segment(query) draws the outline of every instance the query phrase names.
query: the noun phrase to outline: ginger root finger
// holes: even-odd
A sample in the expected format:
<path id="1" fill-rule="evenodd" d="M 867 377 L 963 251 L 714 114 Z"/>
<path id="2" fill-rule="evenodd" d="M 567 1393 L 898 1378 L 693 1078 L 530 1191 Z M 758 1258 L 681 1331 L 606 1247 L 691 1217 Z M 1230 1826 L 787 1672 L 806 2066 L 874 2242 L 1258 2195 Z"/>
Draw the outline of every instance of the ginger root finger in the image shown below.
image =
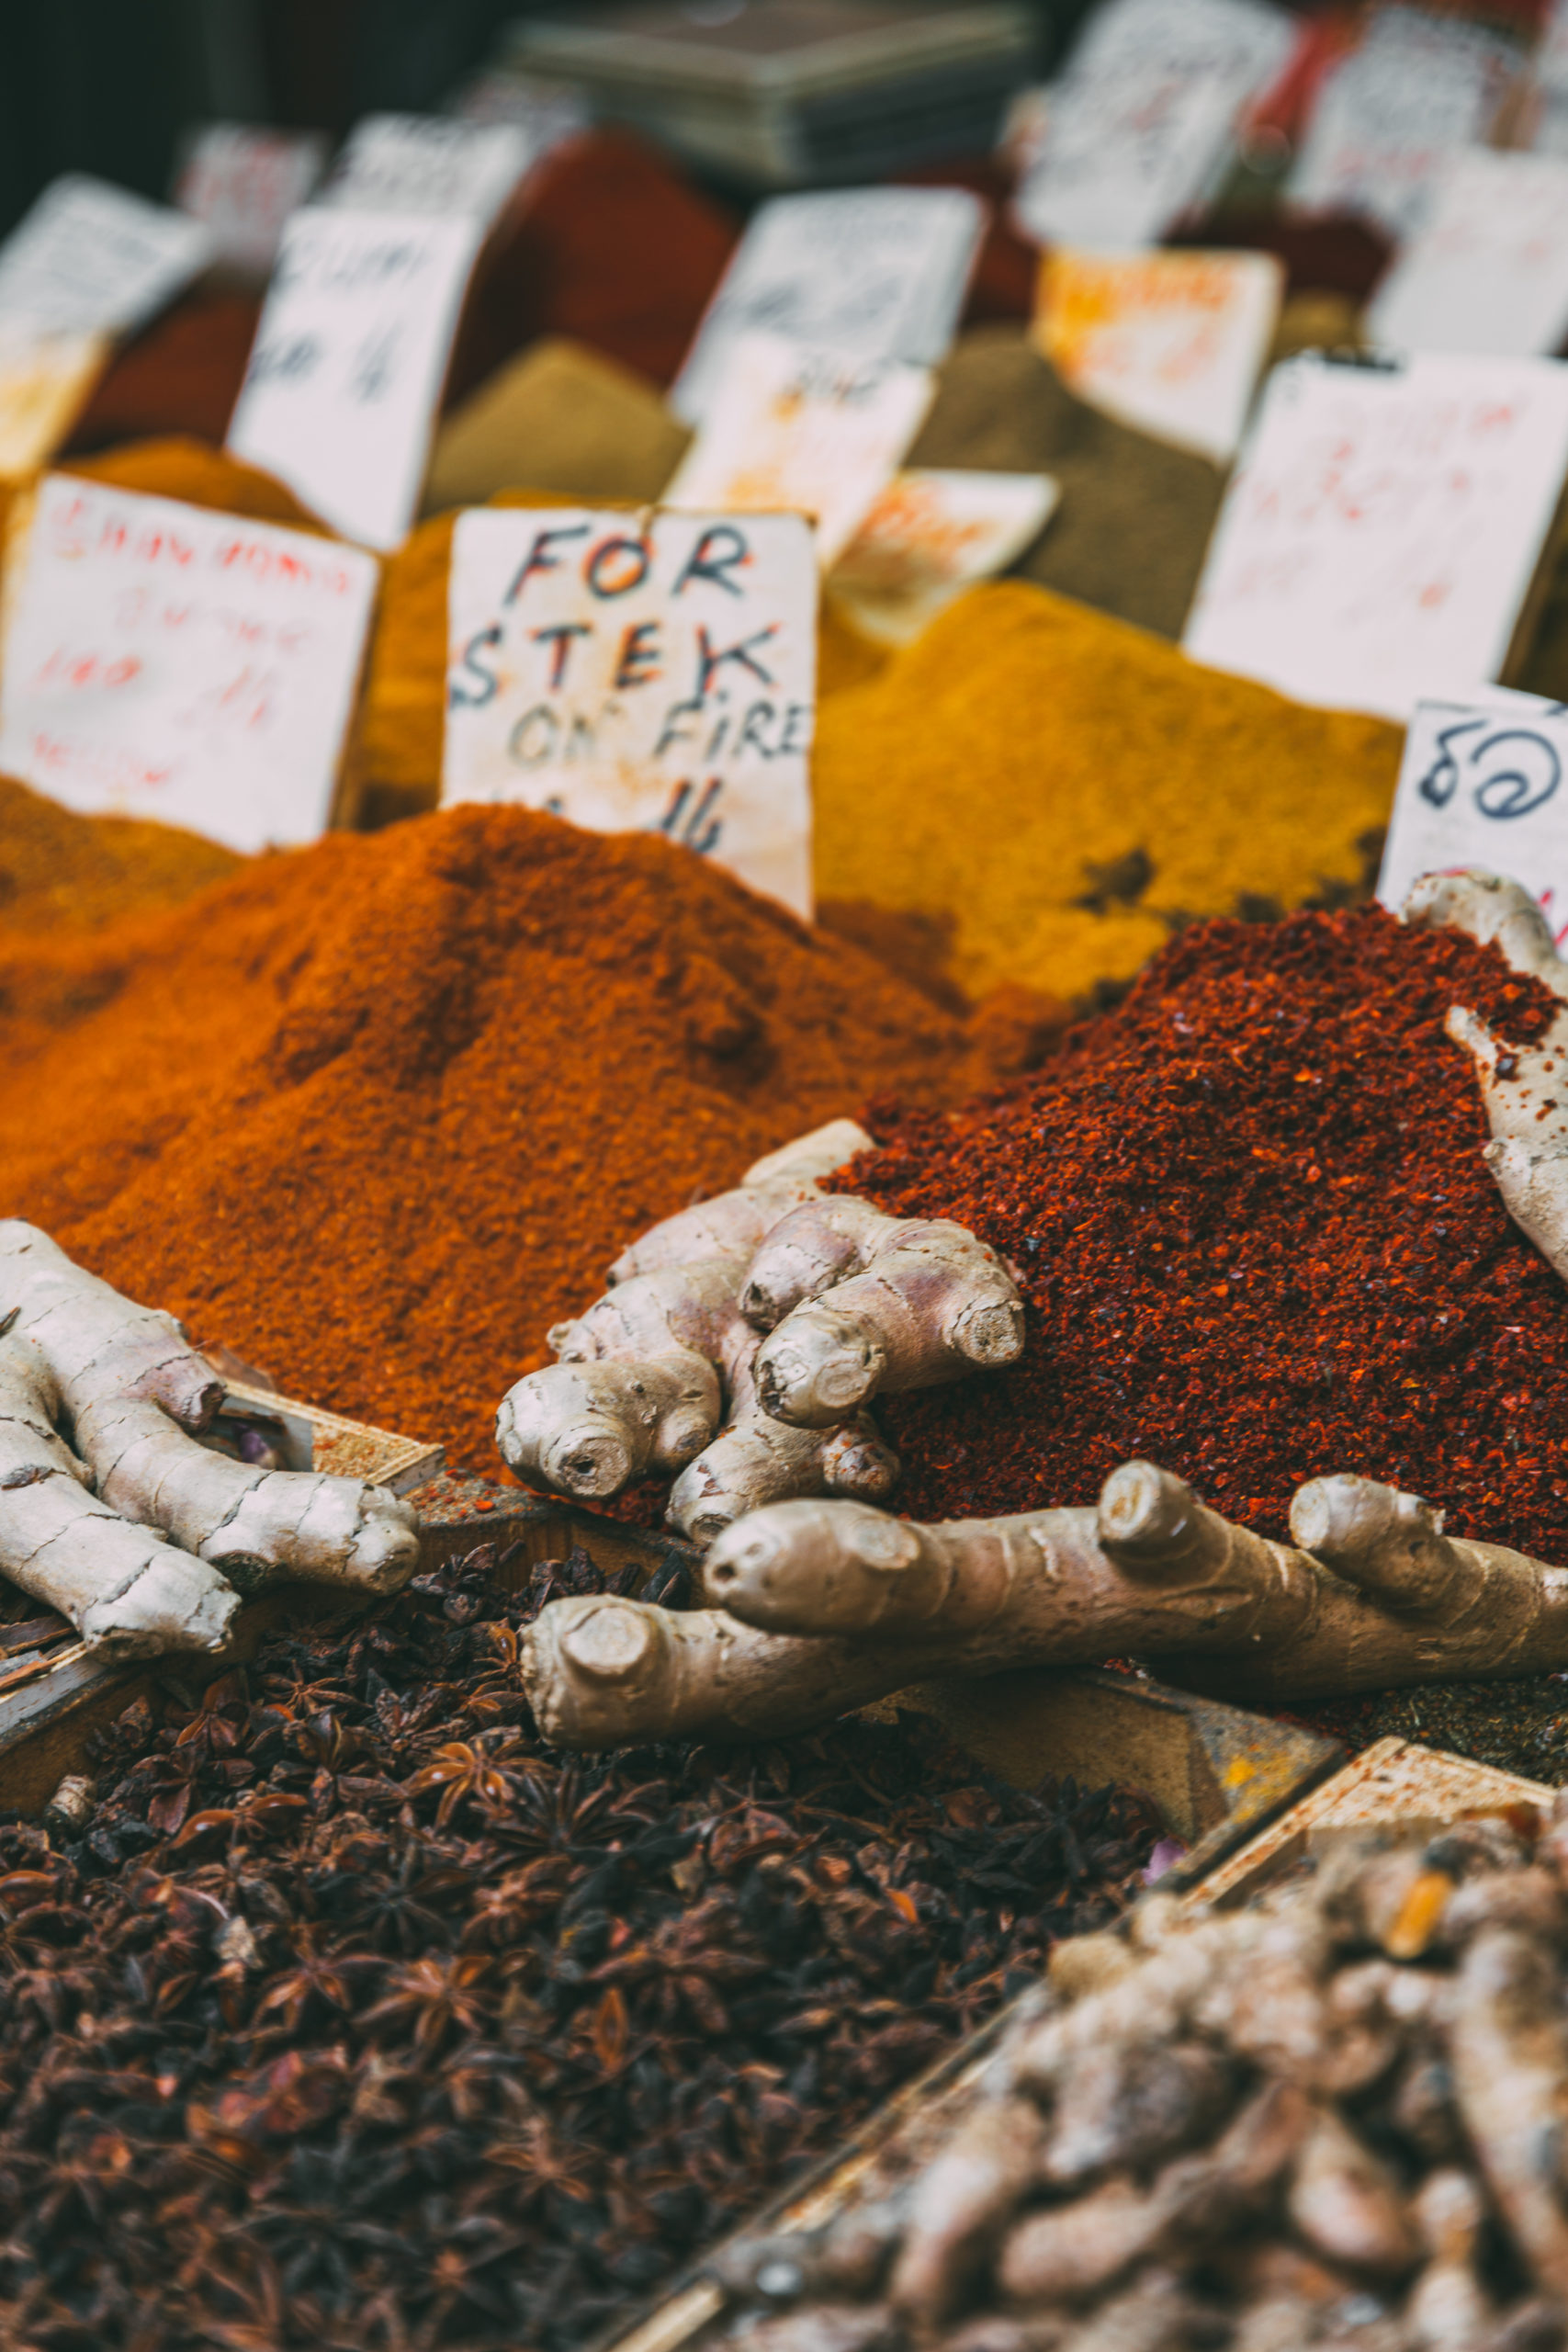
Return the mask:
<path id="1" fill-rule="evenodd" d="M 1493 1137 L 1483 1153 L 1510 1216 L 1562 1277 L 1568 1280 L 1568 967 L 1536 899 L 1518 883 L 1475 870 L 1423 876 L 1413 886 L 1400 912 L 1412 928 L 1454 928 L 1497 948 L 1513 969 L 1543 983 L 1566 1007 L 1540 1041 L 1527 1047 L 1503 1044 L 1474 1013 L 1463 1007 L 1451 1007 L 1446 1024 L 1450 1036 L 1471 1054 Z"/>
<path id="2" fill-rule="evenodd" d="M 525 1476 L 582 1499 L 608 1500 L 639 1476 L 682 1473 L 714 1442 L 727 1418 L 746 1419 L 752 1393 L 739 1395 L 756 1349 L 756 1335 L 739 1312 L 739 1294 L 753 1253 L 769 1229 L 816 1193 L 816 1182 L 872 1141 L 854 1123 L 840 1119 L 756 1162 L 739 1187 L 663 1221 L 634 1242 L 610 1268 L 608 1291 L 584 1315 L 554 1327 L 547 1337 L 560 1362 L 515 1384 L 502 1401 L 497 1419 L 497 1446 L 509 1465 Z M 698 1479 L 695 1494 L 706 1501 L 735 1481 L 736 1500 L 716 1523 L 791 1487 L 750 1457 L 768 1450 L 752 1446 L 745 1459 L 726 1460 Z M 805 1488 L 821 1489 L 806 1461 Z"/>
<path id="3" fill-rule="evenodd" d="M 1568 2112 L 1568 2036 L 1561 2013 L 1555 1960 L 1545 1947 L 1515 1930 L 1500 1928 L 1484 1932 L 1471 1945 L 1461 1968 L 1448 2032 L 1450 2062 L 1462 2121 L 1506 2226 L 1525 2255 L 1537 2283 L 1562 2301 L 1568 2301 L 1568 2213 L 1564 2213 L 1561 2154 Z"/>
<path id="4" fill-rule="evenodd" d="M 729 1364 L 730 1418 L 725 1428 L 676 1480 L 666 1510 L 669 1522 L 692 1540 L 706 1545 L 744 1515 L 778 1499 L 825 1494 L 843 1495 L 870 1502 L 885 1502 L 897 1484 L 901 1465 L 864 1413 L 829 1430 L 795 1430 L 765 1414 L 758 1401 L 753 1375 L 759 1336 L 746 1326 L 747 1337 Z"/>
<path id="5" fill-rule="evenodd" d="M 818 1182 L 874 1146 L 874 1139 L 853 1120 L 838 1118 L 761 1159 L 746 1170 L 738 1188 L 681 1212 L 649 1230 L 623 1252 L 609 1271 L 611 1285 L 669 1267 L 694 1265 L 713 1257 L 739 1256 L 749 1261 L 769 1231 L 795 1207 L 817 1196 Z"/>
<path id="6" fill-rule="evenodd" d="M 962 1227 L 946 1220 L 891 1220 L 863 1203 L 835 1200 L 808 1204 L 775 1227 L 754 1256 L 740 1302 L 750 1320 L 773 1324 L 755 1363 L 758 1392 L 765 1411 L 793 1426 L 820 1427 L 843 1419 L 880 1390 L 897 1393 L 941 1384 L 970 1371 L 999 1367 L 1017 1360 L 1024 1342 L 1023 1307 L 1018 1290 L 995 1252 Z"/>
<path id="7" fill-rule="evenodd" d="M 550 1601 L 522 1635 L 521 1673 L 530 1704 L 544 1736 L 561 1747 L 589 1750 L 662 1738 L 749 1739 L 802 1730 L 896 1689 L 907 1679 L 908 1659 L 934 1666 L 934 1651 L 887 1654 L 844 1642 L 782 1637 L 759 1632 L 717 1611 L 671 1611 L 622 1598 L 581 1597 Z"/>
<path id="8" fill-rule="evenodd" d="M 705 1598 L 750 1624 L 783 1634 L 835 1636 L 897 1646 L 947 1641 L 945 1672 L 985 1673 L 1008 1665 L 1077 1665 L 1125 1654 L 1179 1662 L 1180 1679 L 1208 1691 L 1285 1700 L 1461 1676 L 1526 1674 L 1568 1659 L 1568 1573 L 1506 1549 L 1422 1533 L 1428 1582 L 1412 1584 L 1411 1544 L 1425 1507 L 1368 1481 L 1315 1481 L 1303 1490 L 1297 1530 L 1324 1539 L 1327 1561 L 1233 1525 L 1201 1503 L 1181 1481 L 1148 1464 L 1128 1463 L 1109 1476 L 1096 1510 L 1067 1509 L 926 1527 L 853 1504 L 822 1499 L 781 1502 L 750 1515 L 717 1538 L 704 1566 Z"/>
<path id="9" fill-rule="evenodd" d="M 1509 1215 L 1562 1278 L 1568 1279 L 1568 1020 L 1558 1019 L 1541 1044 L 1528 1047 L 1506 1046 L 1470 1010 L 1452 1007 L 1445 1023 L 1449 1035 L 1472 1054 L 1492 1136 L 1483 1152 Z"/>
<path id="10" fill-rule="evenodd" d="M 223 1393 L 206 1361 L 186 1347 L 173 1319 L 135 1305 L 76 1265 L 39 1229 L 13 1220 L 0 1225 L 0 1316 L 11 1315 L 16 1336 L 35 1347 L 48 1372 L 59 1410 L 100 1499 L 128 1521 L 158 1530 L 243 1583 L 283 1571 L 377 1592 L 396 1589 L 411 1576 L 418 1557 L 418 1522 L 409 1507 L 374 1486 L 325 1474 L 276 1472 L 231 1461 L 198 1445 L 184 1431 L 203 1427 Z"/>
<path id="11" fill-rule="evenodd" d="M 1421 1499 L 1365 1477 L 1342 1475 L 1311 1481 L 1297 1490 L 1291 1506 L 1290 1527 L 1293 1543 L 1340 1575 L 1400 1609 L 1416 1611 L 1438 1626 L 1451 1627 L 1472 1612 L 1486 1589 L 1487 1577 L 1476 1550 L 1448 1538 L 1441 1532 L 1441 1517 Z"/>
<path id="12" fill-rule="evenodd" d="M 1310 1619 L 1316 1596 L 1313 1565 L 1205 1511 L 1182 1484 L 1148 1464 L 1133 1464 L 1111 1474 L 1097 1510 L 1073 1508 L 921 1527 L 852 1503 L 790 1501 L 758 1512 L 718 1539 L 704 1566 L 705 1597 L 750 1623 L 781 1633 L 876 1636 L 903 1643 L 948 1636 L 954 1661 L 966 1661 L 973 1643 L 1008 1663 L 1088 1663 L 1118 1652 L 1253 1645 L 1265 1624 L 1273 1640 L 1288 1640 Z M 1138 1544 L 1168 1532 L 1168 1520 L 1178 1527 L 1176 1559 L 1151 1573 Z"/>
<path id="13" fill-rule="evenodd" d="M 90 1492 L 87 1471 L 54 1432 L 62 1401 L 46 1361 L 34 1344 L 10 1337 L 0 1340 L 0 1572 L 23 1590 L 65 1614 L 89 1645 L 122 1657 L 152 1656 L 176 1649 L 211 1651 L 220 1647 L 240 1597 L 210 1566 L 130 1522 Z"/>
<path id="14" fill-rule="evenodd" d="M 1455 873 L 1433 873 L 1420 876 L 1409 890 L 1400 910 L 1401 921 L 1413 929 L 1459 929 L 1483 944 L 1494 944 L 1514 970 L 1538 979 L 1568 1004 L 1568 963 L 1558 953 L 1555 939 L 1537 899 L 1517 882 L 1475 868 Z"/>

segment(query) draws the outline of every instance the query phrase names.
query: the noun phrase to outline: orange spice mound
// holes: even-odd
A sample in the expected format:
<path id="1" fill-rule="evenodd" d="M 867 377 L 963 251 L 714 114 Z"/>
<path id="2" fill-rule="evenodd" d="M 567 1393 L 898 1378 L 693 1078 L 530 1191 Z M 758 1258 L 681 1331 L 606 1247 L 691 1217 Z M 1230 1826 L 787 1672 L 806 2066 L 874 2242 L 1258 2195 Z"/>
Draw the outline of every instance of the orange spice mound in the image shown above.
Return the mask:
<path id="1" fill-rule="evenodd" d="M 178 905 L 240 865 L 234 852 L 193 832 L 149 820 L 118 817 L 84 817 L 13 779 L 0 775 L 0 942 L 9 933 L 46 932 L 62 926 L 91 930 L 128 915 Z"/>
<path id="2" fill-rule="evenodd" d="M 447 1445 L 454 1463 L 490 1464 L 494 1409 L 509 1384 L 544 1361 L 547 1328 L 592 1300 L 620 1246 L 649 1223 L 738 1178 L 753 1157 L 886 1089 L 931 1102 L 957 1098 L 974 1083 L 962 1024 L 853 947 L 807 928 L 689 854 L 649 835 L 599 837 L 518 808 L 468 807 L 257 859 L 178 910 L 74 939 L 0 941 L 0 1214 L 26 1216 L 128 1294 L 178 1314 L 198 1342 L 226 1344 L 301 1397 Z"/>

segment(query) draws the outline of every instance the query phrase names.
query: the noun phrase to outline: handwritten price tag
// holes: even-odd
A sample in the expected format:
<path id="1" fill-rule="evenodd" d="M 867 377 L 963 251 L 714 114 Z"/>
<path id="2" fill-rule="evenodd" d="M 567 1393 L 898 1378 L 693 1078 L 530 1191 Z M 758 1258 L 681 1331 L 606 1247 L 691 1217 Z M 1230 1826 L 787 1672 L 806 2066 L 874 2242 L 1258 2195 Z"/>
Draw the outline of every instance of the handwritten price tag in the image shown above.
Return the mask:
<path id="1" fill-rule="evenodd" d="M 315 838 L 327 824 L 378 570 L 371 557 L 321 537 L 52 474 L 41 482 L 16 580 L 9 577 L 0 719 L 0 767 L 84 813 L 122 812 L 192 828 L 244 853 Z"/>
<path id="2" fill-rule="evenodd" d="M 297 212 L 288 223 L 228 440 L 234 456 L 279 476 L 312 510 L 347 537 L 381 549 L 400 545 L 412 523 L 426 465 L 433 421 L 467 284 L 482 234 L 477 220 L 353 213 L 312 206 Z"/>
<path id="3" fill-rule="evenodd" d="M 208 230 L 184 214 L 82 175 L 67 175 L 49 186 L 0 249 L 0 320 L 27 322 L 40 333 L 118 334 L 131 331 L 154 314 L 211 260 L 214 246 Z"/>
<path id="4" fill-rule="evenodd" d="M 1472 865 L 1505 876 L 1526 887 L 1544 907 L 1561 941 L 1568 934 L 1568 709 L 1541 698 L 1506 693 L 1472 705 L 1424 700 L 1411 721 L 1378 888 L 1380 901 L 1395 912 L 1420 875 Z"/>
<path id="5" fill-rule="evenodd" d="M 845 354 L 802 346 L 777 336 L 757 334 L 738 337 L 698 435 L 663 495 L 669 506 L 689 509 L 763 512 L 795 510 L 815 520 L 818 560 L 825 570 L 836 560 L 893 475 L 923 420 L 935 390 L 931 371 L 889 360 L 861 360 Z"/>
<path id="6" fill-rule="evenodd" d="M 1251 0 L 1111 0 L 1094 13 L 1062 76 L 1049 87 L 1035 134 L 1033 155 L 1014 207 L 1024 229 L 1042 243 L 1111 247 L 1152 244 L 1198 198 L 1224 154 L 1244 107 L 1282 71 L 1295 40 L 1291 22 L 1281 12 Z"/>
<path id="7" fill-rule="evenodd" d="M 796 515 L 744 517 L 557 509 L 465 511 L 457 526 L 449 591 L 450 662 L 443 779 L 444 801 L 519 802 L 598 831 L 657 831 L 709 857 L 807 920 L 812 912 L 808 752 L 814 726 L 817 584 L 810 530 Z"/>
<path id="8" fill-rule="evenodd" d="M 887 187 L 807 194 L 773 199 L 757 212 L 721 281 L 670 399 L 677 413 L 693 425 L 704 422 L 729 373 L 739 340 L 758 331 L 865 359 L 893 359 L 925 367 L 942 359 L 951 343 L 987 217 L 982 202 L 965 191 Z"/>
<path id="9" fill-rule="evenodd" d="M 1060 485 L 1049 476 L 962 470 L 908 469 L 896 475 L 834 568 L 828 585 L 832 598 L 866 635 L 893 645 L 912 640 L 967 584 L 1002 571 L 1037 537 L 1058 502 Z"/>
<path id="10" fill-rule="evenodd" d="M 1284 285 L 1284 268 L 1274 257 L 1258 254 L 1180 251 L 1108 255 L 1059 247 L 1043 262 L 1034 333 L 1040 349 L 1078 396 L 1142 431 L 1227 464 L 1235 452 L 1279 313 Z"/>
<path id="11" fill-rule="evenodd" d="M 1553 353 L 1568 332 L 1568 162 L 1558 157 L 1474 149 L 1450 162 L 1438 184 L 1431 216 L 1381 283 L 1366 316 L 1369 341 L 1393 348 L 1516 355 Z"/>
<path id="12" fill-rule="evenodd" d="M 1568 368 L 1550 360 L 1419 356 L 1404 364 L 1346 365 L 1309 353 L 1275 368 L 1218 521 L 1185 635 L 1184 648 L 1197 661 L 1258 678 L 1302 701 L 1373 712 L 1404 723 L 1420 699 L 1483 686 L 1502 674 L 1568 469 Z"/>
<path id="13" fill-rule="evenodd" d="M 1303 210 L 1363 213 L 1402 242 L 1416 233 L 1427 220 L 1441 175 L 1460 150 L 1483 141 L 1521 64 L 1521 52 L 1516 42 L 1454 15 L 1394 5 L 1372 11 L 1364 39 L 1334 71 L 1316 102 L 1290 185 L 1291 200 Z"/>
<path id="14" fill-rule="evenodd" d="M 327 205 L 361 211 L 474 218 L 488 231 L 532 160 L 536 144 L 518 123 L 502 120 L 483 124 L 457 119 L 390 113 L 364 117 L 351 132 L 321 200 Z"/>
<path id="15" fill-rule="evenodd" d="M 286 220 L 306 199 L 319 180 L 326 163 L 327 141 L 319 134 L 269 130 L 231 123 L 212 123 L 202 126 L 191 139 L 175 186 L 175 200 L 182 210 L 207 225 L 220 257 L 243 272 L 268 276 L 276 260 Z"/>

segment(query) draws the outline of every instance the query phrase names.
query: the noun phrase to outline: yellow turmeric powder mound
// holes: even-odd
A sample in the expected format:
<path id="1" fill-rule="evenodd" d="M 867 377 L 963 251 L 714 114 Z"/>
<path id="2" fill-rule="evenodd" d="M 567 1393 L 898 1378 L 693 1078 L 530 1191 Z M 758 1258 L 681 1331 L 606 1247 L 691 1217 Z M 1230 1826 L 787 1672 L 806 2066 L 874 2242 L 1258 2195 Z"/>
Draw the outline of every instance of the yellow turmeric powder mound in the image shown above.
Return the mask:
<path id="1" fill-rule="evenodd" d="M 66 461 L 59 469 L 139 492 L 179 500 L 194 505 L 325 535 L 325 527 L 282 483 L 262 470 L 242 463 L 199 441 L 185 436 L 168 436 L 124 445 L 99 455 Z"/>
<path id="2" fill-rule="evenodd" d="M 97 929 L 118 917 L 174 908 L 244 863 L 232 851 L 196 834 L 151 821 L 116 817 L 85 817 L 7 777 L 0 776 L 0 936 Z"/>
<path id="3" fill-rule="evenodd" d="M 1403 737 L 1381 719 L 1298 707 L 1256 683 L 1200 668 L 1165 640 L 1025 582 L 1005 582 L 969 591 L 871 682 L 828 699 L 819 715 L 814 763 L 817 887 L 822 921 L 856 937 L 900 922 L 930 963 L 973 997 L 1011 981 L 1050 997 L 1080 1001 L 1133 974 L 1185 919 L 1348 900 L 1365 891 L 1392 801 Z"/>

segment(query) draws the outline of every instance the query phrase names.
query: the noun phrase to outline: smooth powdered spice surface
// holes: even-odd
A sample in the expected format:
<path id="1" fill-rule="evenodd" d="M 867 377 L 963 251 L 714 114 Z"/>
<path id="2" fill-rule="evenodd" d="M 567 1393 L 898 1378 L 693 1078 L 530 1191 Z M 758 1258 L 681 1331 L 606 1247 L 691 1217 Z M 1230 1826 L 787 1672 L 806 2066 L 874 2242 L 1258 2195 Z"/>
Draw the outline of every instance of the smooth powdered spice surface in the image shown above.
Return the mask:
<path id="1" fill-rule="evenodd" d="M 1317 1475 L 1352 1471 L 1400 1485 L 1448 1510 L 1450 1532 L 1499 1540 L 1568 1561 L 1568 1292 L 1506 1216 L 1482 1155 L 1487 1129 L 1468 1057 L 1442 1032 L 1448 1007 L 1465 1003 L 1517 1043 L 1539 1036 L 1554 1008 L 1543 989 L 1460 934 L 1411 933 L 1376 909 L 1256 926 L 1220 922 L 1190 932 L 1155 961 L 1121 1008 L 1085 1028 L 1041 1077 L 953 1118 L 873 1116 L 889 1147 L 839 1180 L 900 1213 L 950 1215 L 976 1229 L 1020 1267 L 1032 1311 L 1026 1355 L 1010 1373 L 888 1404 L 884 1420 L 907 1466 L 898 1507 L 922 1521 L 1093 1501 L 1108 1471 L 1130 1457 L 1147 1456 L 1185 1478 L 1216 1509 L 1267 1533 L 1283 1534 L 1292 1488 Z"/>
<path id="2" fill-rule="evenodd" d="M 929 937 L 970 997 L 1011 981 L 1064 1000 L 1093 1001 L 1100 984 L 1128 981 L 1181 924 L 1201 917 L 1277 915 L 1304 904 L 1341 906 L 1364 892 L 1399 772 L 1401 732 L 1381 719 L 1298 706 L 1253 681 L 1207 671 L 1154 636 L 1025 582 L 1005 581 L 968 591 L 869 684 L 823 704 L 814 753 L 815 871 L 825 920 L 867 908 Z"/>

